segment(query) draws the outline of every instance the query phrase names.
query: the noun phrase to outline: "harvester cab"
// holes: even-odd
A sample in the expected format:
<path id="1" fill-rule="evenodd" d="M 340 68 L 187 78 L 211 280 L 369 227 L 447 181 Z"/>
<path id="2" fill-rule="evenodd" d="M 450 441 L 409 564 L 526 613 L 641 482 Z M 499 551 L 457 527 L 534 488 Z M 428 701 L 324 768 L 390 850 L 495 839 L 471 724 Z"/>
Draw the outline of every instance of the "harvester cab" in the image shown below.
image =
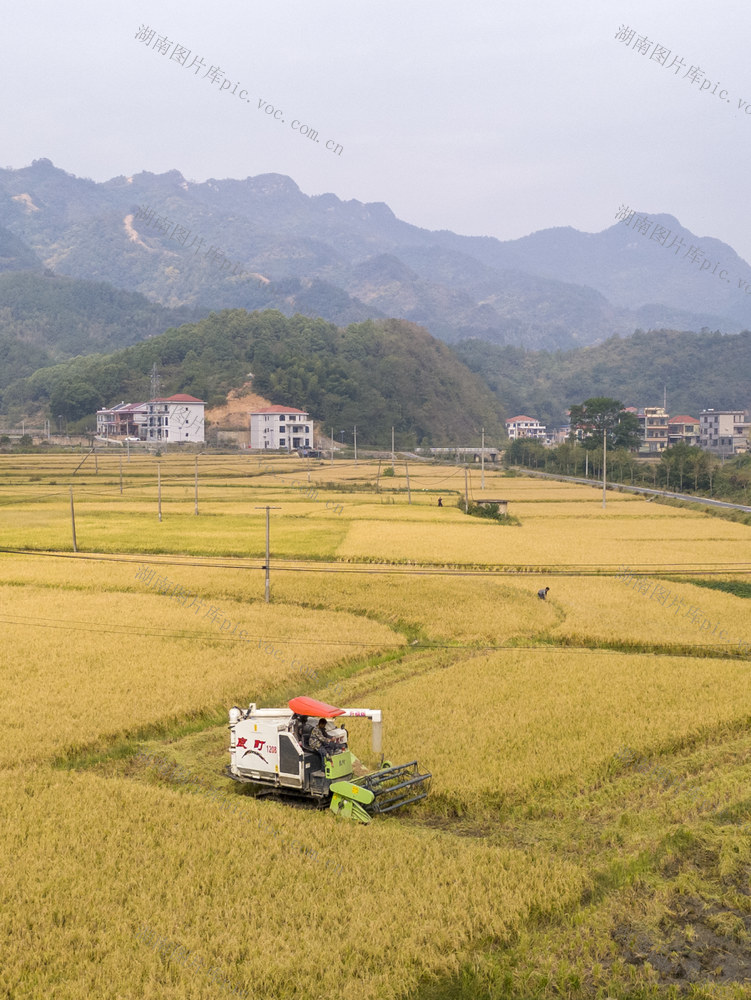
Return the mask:
<path id="1" fill-rule="evenodd" d="M 224 771 L 233 780 L 284 796 L 315 801 L 322 807 L 328 805 L 335 814 L 366 823 L 376 814 L 389 812 L 425 798 L 428 793 L 431 775 L 419 773 L 416 761 L 395 767 L 386 762 L 378 771 L 355 775 L 357 760 L 350 750 L 347 730 L 342 723 L 348 717 L 370 718 L 372 725 L 372 748 L 375 753 L 381 753 L 382 735 L 382 718 L 380 710 L 335 707 L 308 697 L 297 697 L 290 701 L 287 708 L 258 708 L 252 702 L 246 711 L 234 706 L 229 713 L 230 745 L 230 763 Z"/>

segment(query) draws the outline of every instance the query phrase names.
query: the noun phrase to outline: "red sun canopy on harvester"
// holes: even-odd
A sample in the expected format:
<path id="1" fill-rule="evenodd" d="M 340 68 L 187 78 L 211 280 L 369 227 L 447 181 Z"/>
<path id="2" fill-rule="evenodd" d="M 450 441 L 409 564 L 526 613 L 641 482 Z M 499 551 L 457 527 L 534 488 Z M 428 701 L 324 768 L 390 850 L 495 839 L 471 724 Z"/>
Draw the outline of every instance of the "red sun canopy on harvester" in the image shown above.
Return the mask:
<path id="1" fill-rule="evenodd" d="M 292 711 L 299 715 L 313 716 L 318 717 L 334 718 L 345 714 L 345 710 L 340 708 L 335 707 L 306 696 L 300 696 L 290 700 L 287 705 Z"/>

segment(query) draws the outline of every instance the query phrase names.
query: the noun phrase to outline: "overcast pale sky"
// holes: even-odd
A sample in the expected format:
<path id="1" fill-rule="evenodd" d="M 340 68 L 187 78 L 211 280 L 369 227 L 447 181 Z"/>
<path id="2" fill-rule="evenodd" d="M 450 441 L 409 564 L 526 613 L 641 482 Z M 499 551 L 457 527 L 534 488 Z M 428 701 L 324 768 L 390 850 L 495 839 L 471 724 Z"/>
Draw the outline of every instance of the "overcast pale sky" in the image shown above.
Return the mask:
<path id="1" fill-rule="evenodd" d="M 695 0 L 610 3 L 594 0 L 541 0 L 525 4 L 490 0 L 279 0 L 272 4 L 241 0 L 156 0 L 147 4 L 111 4 L 96 0 L 24 0 L 3 11 L 5 84 L 0 92 L 5 166 L 18 168 L 44 156 L 70 173 L 100 181 L 123 174 L 176 168 L 192 181 L 276 172 L 291 176 L 305 193 L 387 203 L 400 218 L 422 227 L 509 239 L 557 225 L 596 233 L 612 224 L 619 205 L 675 216 L 697 235 L 721 238 L 751 263 L 751 230 L 748 225 L 748 153 L 751 146 L 751 75 L 748 56 L 749 0 Z M 292 129 L 295 122 L 317 130 L 319 143 Z M 628 44 L 614 37 L 622 25 L 637 32 Z M 150 44 L 135 39 L 141 25 L 156 32 Z M 164 56 L 154 45 L 158 34 L 172 43 Z M 646 55 L 636 48 L 637 34 L 648 40 Z M 276 117 L 259 108 L 260 100 L 273 106 Z M 182 65 L 177 44 L 191 51 Z M 211 83 L 212 66 L 224 74 Z M 692 66 L 704 73 L 692 83 Z"/>

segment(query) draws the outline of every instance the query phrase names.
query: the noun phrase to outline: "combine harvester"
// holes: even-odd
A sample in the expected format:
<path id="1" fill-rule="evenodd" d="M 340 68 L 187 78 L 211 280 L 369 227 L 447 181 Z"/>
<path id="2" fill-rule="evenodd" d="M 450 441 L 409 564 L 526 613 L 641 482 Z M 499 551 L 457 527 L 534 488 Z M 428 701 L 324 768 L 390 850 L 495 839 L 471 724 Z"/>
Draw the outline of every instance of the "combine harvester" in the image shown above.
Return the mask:
<path id="1" fill-rule="evenodd" d="M 416 761 L 396 767 L 383 760 L 380 770 L 355 777 L 354 771 L 359 762 L 348 748 L 348 736 L 346 728 L 330 728 L 325 734 L 326 746 L 318 749 L 311 745 L 311 735 L 321 719 L 339 719 L 347 717 L 364 717 L 372 720 L 373 752 L 381 753 L 381 710 L 337 708 L 308 697 L 297 697 L 288 702 L 289 708 L 257 708 L 253 702 L 245 712 L 236 706 L 229 711 L 230 747 L 230 763 L 224 771 L 233 780 L 254 785 L 257 789 L 278 795 L 315 802 L 323 809 L 327 804 L 335 814 L 369 824 L 372 815 L 387 813 L 427 797 L 431 773 L 419 774 Z"/>

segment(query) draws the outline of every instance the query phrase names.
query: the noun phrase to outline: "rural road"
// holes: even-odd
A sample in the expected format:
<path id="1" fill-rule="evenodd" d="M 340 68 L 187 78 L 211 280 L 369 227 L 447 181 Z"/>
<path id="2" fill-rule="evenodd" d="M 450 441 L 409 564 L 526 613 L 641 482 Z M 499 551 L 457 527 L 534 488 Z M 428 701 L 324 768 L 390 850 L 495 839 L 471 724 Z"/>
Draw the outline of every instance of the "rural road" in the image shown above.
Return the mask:
<path id="1" fill-rule="evenodd" d="M 650 488 L 641 487 L 613 482 L 608 482 L 607 489 L 661 496 L 700 504 L 733 509 L 751 513 L 751 507 L 717 500 Z M 598 489 L 602 489 L 602 481 L 546 473 L 515 467 L 517 471 L 530 475 L 563 481 L 588 485 Z"/>

